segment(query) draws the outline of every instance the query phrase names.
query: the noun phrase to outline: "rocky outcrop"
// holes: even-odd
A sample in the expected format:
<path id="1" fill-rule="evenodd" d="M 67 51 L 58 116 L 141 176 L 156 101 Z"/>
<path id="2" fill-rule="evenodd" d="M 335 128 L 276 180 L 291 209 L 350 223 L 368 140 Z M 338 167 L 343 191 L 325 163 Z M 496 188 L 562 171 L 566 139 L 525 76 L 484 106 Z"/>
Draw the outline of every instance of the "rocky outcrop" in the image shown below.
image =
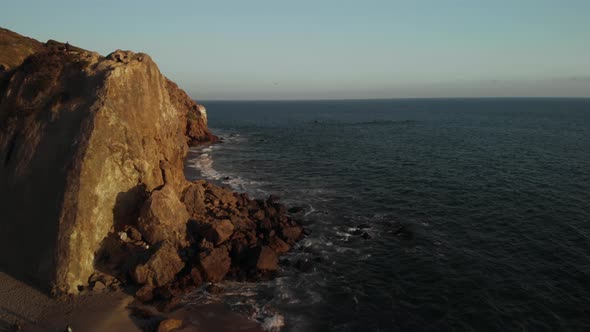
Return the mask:
<path id="1" fill-rule="evenodd" d="M 276 197 L 258 201 L 204 181 L 189 182 L 185 179 L 183 163 L 188 149 L 187 144 L 213 142 L 218 139 L 208 131 L 205 109 L 194 102 L 175 84 L 163 76 L 149 55 L 118 50 L 105 57 L 98 54 L 52 41 L 9 72 L 0 86 L 0 209 L 0 264 L 5 270 L 26 278 L 43 288 L 51 288 L 56 294 L 77 292 L 87 288 L 103 288 L 121 284 L 136 288 L 140 300 L 169 299 L 203 282 L 216 282 L 226 278 L 249 280 L 272 276 L 278 269 L 278 255 L 286 252 L 302 235 L 302 228 L 288 216 Z M 115 277 L 118 283 L 96 281 L 96 275 Z"/>
<path id="2" fill-rule="evenodd" d="M 43 48 L 43 44 L 37 40 L 23 36 L 7 29 L 0 28 L 0 48 L 3 52 L 0 52 L 0 71 L 8 71 L 18 66 L 29 56 L 37 52 Z"/>
<path id="3" fill-rule="evenodd" d="M 189 145 L 196 145 L 206 143 L 210 143 L 218 141 L 218 138 L 209 131 L 207 124 L 207 118 L 205 106 L 198 104 L 187 95 L 185 91 L 179 88 L 176 83 L 175 83 L 167 79 L 167 90 L 173 103 L 177 108 L 187 110 L 186 115 L 186 134 Z"/>
<path id="4" fill-rule="evenodd" d="M 75 292 L 78 285 L 84 285 L 94 270 L 95 253 L 109 232 L 115 231 L 137 217 L 147 194 L 167 184 L 180 191 L 184 186 L 183 161 L 187 151 L 186 124 L 189 110 L 179 103 L 179 92 L 169 93 L 171 85 L 148 55 L 119 50 L 105 58 L 93 52 L 68 52 L 52 47 L 46 47 L 28 58 L 12 72 L 0 94 L 0 207 L 4 218 L 0 225 L 0 263 L 16 273 L 35 280 L 41 285 L 53 284 L 59 292 Z"/>

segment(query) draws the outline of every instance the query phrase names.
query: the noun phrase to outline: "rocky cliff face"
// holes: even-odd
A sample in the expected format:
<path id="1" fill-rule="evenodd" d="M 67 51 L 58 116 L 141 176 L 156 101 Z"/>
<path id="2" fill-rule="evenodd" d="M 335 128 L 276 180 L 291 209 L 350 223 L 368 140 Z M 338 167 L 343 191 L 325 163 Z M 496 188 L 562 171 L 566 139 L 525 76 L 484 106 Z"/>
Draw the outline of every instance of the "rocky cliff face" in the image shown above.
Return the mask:
<path id="1" fill-rule="evenodd" d="M 71 292 L 79 285 L 84 285 L 94 270 L 94 254 L 109 231 L 133 217 L 143 197 L 148 193 L 170 182 L 180 192 L 184 186 L 183 161 L 187 151 L 186 126 L 192 100 L 162 75 L 150 57 L 144 54 L 119 51 L 106 57 L 90 52 L 66 52 L 58 47 L 44 47 L 10 72 L 0 95 L 0 207 L 3 216 L 0 225 L 0 263 L 45 285 L 54 283 L 60 291 Z M 202 128 L 201 142 L 212 136 L 206 128 Z M 189 99 L 182 104 L 181 97 Z"/>
<path id="2" fill-rule="evenodd" d="M 302 235 L 303 230 L 274 198 L 256 201 L 203 181 L 192 183 L 185 180 L 183 164 L 188 144 L 214 142 L 217 138 L 208 131 L 205 108 L 195 103 L 175 84 L 161 74 L 149 55 L 127 51 L 115 51 L 106 57 L 52 41 L 5 74 L 0 91 L 0 267 L 55 293 L 76 293 L 87 286 L 113 279 L 139 289 L 136 296 L 142 300 L 169 299 L 172 295 L 206 281 L 217 282 L 228 276 L 238 279 L 250 279 L 272 275 L 277 270 L 278 256 L 288 250 Z"/>
<path id="3" fill-rule="evenodd" d="M 7 71 L 16 67 L 22 63 L 24 59 L 43 48 L 43 44 L 36 40 L 31 38 L 25 37 L 9 30 L 0 27 L 0 48 L 3 52 L 0 52 L 0 71 Z"/>

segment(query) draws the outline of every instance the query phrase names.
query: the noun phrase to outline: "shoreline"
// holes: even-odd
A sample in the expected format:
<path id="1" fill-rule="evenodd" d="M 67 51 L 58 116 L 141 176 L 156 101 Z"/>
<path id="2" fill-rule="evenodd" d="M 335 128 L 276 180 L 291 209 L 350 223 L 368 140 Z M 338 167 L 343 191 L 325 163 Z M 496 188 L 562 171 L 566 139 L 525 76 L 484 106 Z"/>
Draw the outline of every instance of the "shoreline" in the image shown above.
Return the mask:
<path id="1" fill-rule="evenodd" d="M 185 324 L 177 331 L 214 331 L 227 332 L 239 330 L 246 332 L 263 332 L 262 326 L 258 323 L 231 310 L 221 303 L 216 303 L 196 305 L 184 305 L 168 313 L 163 313 L 157 310 L 155 306 L 138 303 L 132 296 L 121 291 L 114 291 L 98 292 L 67 299 L 54 299 L 43 293 L 3 272 L 0 272 L 0 332 L 8 332 L 19 331 L 44 332 L 64 331 L 68 325 L 75 331 L 95 332 L 104 331 L 120 331 L 139 332 L 149 330 L 156 330 L 161 321 L 172 318 L 182 320 Z"/>

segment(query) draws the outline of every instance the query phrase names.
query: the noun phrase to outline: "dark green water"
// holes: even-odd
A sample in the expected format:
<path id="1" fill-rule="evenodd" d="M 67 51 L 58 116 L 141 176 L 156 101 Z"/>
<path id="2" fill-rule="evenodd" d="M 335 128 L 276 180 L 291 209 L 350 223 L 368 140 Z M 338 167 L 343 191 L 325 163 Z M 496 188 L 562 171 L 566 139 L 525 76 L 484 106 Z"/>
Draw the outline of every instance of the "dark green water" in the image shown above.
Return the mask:
<path id="1" fill-rule="evenodd" d="M 269 325 L 283 325 L 285 331 L 590 331 L 590 99 L 488 99 L 450 100 L 404 100 L 293 102 L 208 102 L 209 125 L 226 140 L 223 144 L 192 152 L 186 165 L 189 176 L 214 178 L 257 197 L 277 193 L 286 204 L 305 207 L 302 219 L 312 232 L 287 259 L 280 279 L 258 285 L 227 285 L 239 295 L 225 295 L 224 301 Z M 368 223 L 369 241 L 353 234 L 355 226 Z M 299 260 L 311 262 L 304 273 L 292 266 Z M 403 235 L 395 233 L 400 224 L 407 230 Z"/>

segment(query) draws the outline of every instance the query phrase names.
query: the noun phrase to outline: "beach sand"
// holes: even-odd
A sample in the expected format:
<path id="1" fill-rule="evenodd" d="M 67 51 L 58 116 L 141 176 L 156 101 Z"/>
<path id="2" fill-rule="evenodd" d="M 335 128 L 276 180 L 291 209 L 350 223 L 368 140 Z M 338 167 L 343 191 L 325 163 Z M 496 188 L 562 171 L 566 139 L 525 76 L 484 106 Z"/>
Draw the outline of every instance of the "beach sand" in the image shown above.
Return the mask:
<path id="1" fill-rule="evenodd" d="M 156 330 L 159 322 L 166 318 L 176 318 L 184 321 L 183 327 L 175 331 L 229 331 L 262 332 L 260 325 L 230 310 L 221 304 L 183 307 L 172 312 L 164 314 L 157 311 L 154 307 L 136 303 L 133 297 L 122 292 L 108 292 L 76 297 L 66 301 L 59 301 L 51 298 L 32 287 L 19 281 L 7 274 L 0 272 L 0 332 L 15 331 L 15 324 L 19 325 L 23 331 L 42 332 L 63 332 L 69 324 L 74 332 L 83 331 L 87 332 L 110 331 L 133 331 Z"/>

